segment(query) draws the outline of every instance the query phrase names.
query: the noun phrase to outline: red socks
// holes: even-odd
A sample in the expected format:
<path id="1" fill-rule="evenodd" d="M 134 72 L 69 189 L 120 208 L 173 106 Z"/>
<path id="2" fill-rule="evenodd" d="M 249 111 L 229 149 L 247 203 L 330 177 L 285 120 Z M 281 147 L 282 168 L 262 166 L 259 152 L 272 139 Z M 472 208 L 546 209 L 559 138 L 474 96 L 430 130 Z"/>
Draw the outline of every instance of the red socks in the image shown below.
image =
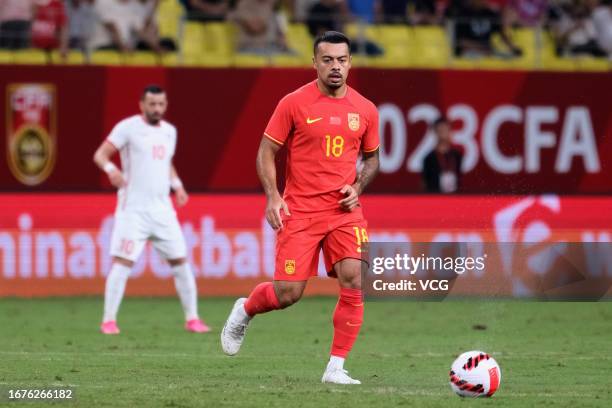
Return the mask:
<path id="1" fill-rule="evenodd" d="M 244 305 L 246 313 L 251 317 L 256 316 L 254 315 L 265 313 L 273 310 L 280 309 L 280 305 L 274 290 L 274 286 L 272 282 L 264 282 L 266 283 L 261 283 L 254 288 Z"/>
<path id="2" fill-rule="evenodd" d="M 334 333 L 331 351 L 331 355 L 344 358 L 348 355 L 358 335 L 363 319 L 363 311 L 364 309 L 361 289 L 340 288 L 340 295 L 333 317 Z"/>
<path id="3" fill-rule="evenodd" d="M 363 319 L 363 311 L 364 309 L 361 289 L 340 288 L 340 296 L 333 315 L 334 334 L 331 351 L 331 355 L 344 358 L 348 355 L 357 337 L 361 327 Z M 251 317 L 274 310 L 281 308 L 278 300 L 274 291 L 274 286 L 272 282 L 266 282 L 258 285 L 254 288 L 244 305 L 246 313 Z"/>

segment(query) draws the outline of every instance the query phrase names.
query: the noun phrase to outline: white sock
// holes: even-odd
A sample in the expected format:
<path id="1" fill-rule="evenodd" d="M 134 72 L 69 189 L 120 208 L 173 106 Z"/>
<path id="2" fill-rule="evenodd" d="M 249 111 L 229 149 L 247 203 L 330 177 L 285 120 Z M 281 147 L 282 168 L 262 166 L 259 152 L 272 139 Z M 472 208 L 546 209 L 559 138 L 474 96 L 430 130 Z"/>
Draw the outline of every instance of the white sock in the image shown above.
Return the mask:
<path id="1" fill-rule="evenodd" d="M 252 317 L 248 315 L 243 304 L 237 309 L 237 313 L 241 320 L 245 323 L 247 323 Z"/>
<path id="2" fill-rule="evenodd" d="M 330 359 L 328 365 L 328 369 L 338 369 L 342 370 L 344 364 L 345 358 L 340 357 L 332 355 L 331 354 Z"/>
<path id="3" fill-rule="evenodd" d="M 182 264 L 172 267 L 172 271 L 174 278 L 175 286 L 181 302 L 185 315 L 186 321 L 199 318 L 197 311 L 197 291 L 195 278 L 191 270 L 190 266 L 187 262 Z"/>
<path id="4" fill-rule="evenodd" d="M 105 290 L 104 311 L 103 322 L 112 321 L 116 321 L 118 312 L 124 293 L 127 281 L 131 271 L 131 268 L 116 262 L 112 266 L 110 272 L 107 276 Z"/>

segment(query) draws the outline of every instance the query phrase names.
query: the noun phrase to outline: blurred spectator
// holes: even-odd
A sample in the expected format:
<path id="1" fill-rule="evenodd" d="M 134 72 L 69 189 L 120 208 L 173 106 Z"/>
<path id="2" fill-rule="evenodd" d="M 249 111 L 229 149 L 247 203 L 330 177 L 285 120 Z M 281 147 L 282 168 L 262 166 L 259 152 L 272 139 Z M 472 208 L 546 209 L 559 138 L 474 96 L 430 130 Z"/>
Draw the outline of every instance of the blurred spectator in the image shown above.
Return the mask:
<path id="1" fill-rule="evenodd" d="M 237 25 L 239 33 L 238 38 L 238 52 L 266 55 L 277 53 L 286 53 L 291 52 L 287 46 L 285 37 L 286 27 L 286 22 L 282 15 L 276 12 L 277 0 L 239 0 L 234 11 L 230 14 L 229 18 Z"/>
<path id="2" fill-rule="evenodd" d="M 451 142 L 451 131 L 450 124 L 446 118 L 440 117 L 432 124 L 432 128 L 436 135 L 437 139 L 437 145 L 424 159 L 422 175 L 425 186 L 426 192 L 445 193 L 450 193 L 457 192 L 460 188 L 462 153 L 458 148 L 453 146 Z"/>
<path id="3" fill-rule="evenodd" d="M 176 51 L 176 45 L 172 39 L 168 38 L 160 38 L 159 33 L 159 28 L 157 22 L 157 10 L 159 6 L 159 0 L 133 0 L 133 8 L 136 21 L 136 31 L 134 34 L 136 38 L 136 49 L 141 50 L 152 50 L 157 53 L 160 54 L 166 51 Z"/>
<path id="4" fill-rule="evenodd" d="M 485 0 L 454 0 L 449 8 L 447 14 L 454 22 L 454 38 L 455 42 L 454 51 L 456 56 L 477 56 L 494 54 L 494 51 L 491 40 L 494 33 L 499 33 L 502 40 L 506 45 L 514 56 L 521 55 L 521 51 L 511 40 L 502 26 L 500 13 L 490 8 Z"/>
<path id="5" fill-rule="evenodd" d="M 440 24 L 443 18 L 446 2 L 442 1 L 426 0 L 410 0 L 409 5 L 409 23 L 416 25 L 433 25 Z"/>
<path id="6" fill-rule="evenodd" d="M 295 0 L 291 3 L 292 5 L 292 17 L 294 21 L 299 22 L 306 22 L 309 12 L 309 11 L 314 4 L 318 2 L 318 0 Z"/>
<path id="7" fill-rule="evenodd" d="M 557 54 L 561 56 L 578 55 L 606 56 L 606 54 L 599 46 L 597 42 L 597 35 L 591 10 L 586 2 L 579 0 L 574 0 L 559 5 L 551 10 L 550 21 L 551 19 L 551 29 L 556 45 Z"/>
<path id="8" fill-rule="evenodd" d="M 33 17 L 34 5 L 34 0 L 0 0 L 0 48 L 17 49 L 27 48 L 30 44 L 30 36 L 31 22 Z"/>
<path id="9" fill-rule="evenodd" d="M 509 0 L 503 12 L 505 21 L 508 26 L 513 26 L 517 25 L 522 26 L 533 27 L 543 25 L 548 8 L 548 0 Z"/>
<path id="10" fill-rule="evenodd" d="M 408 4 L 410 0 L 381 0 L 381 6 L 382 22 L 385 24 L 408 24 Z"/>
<path id="11" fill-rule="evenodd" d="M 68 48 L 68 29 L 66 9 L 62 0 L 36 0 L 36 4 L 33 21 L 31 29 L 31 40 L 34 47 L 40 48 L 48 51 L 59 48 L 62 59 L 66 59 Z"/>
<path id="12" fill-rule="evenodd" d="M 343 23 L 348 17 L 348 9 L 344 0 L 321 0 L 312 6 L 308 14 L 307 23 L 311 36 L 316 37 L 327 31 L 343 31 Z M 382 55 L 383 51 L 377 44 L 364 37 L 359 37 L 351 39 L 351 52 L 355 54 L 361 53 L 372 56 Z"/>
<path id="13" fill-rule="evenodd" d="M 223 21 L 225 20 L 230 9 L 230 0 L 180 0 L 180 1 L 185 9 L 187 19 L 193 21 L 209 22 L 216 21 Z"/>
<path id="14" fill-rule="evenodd" d="M 377 8 L 379 7 L 378 0 L 348 0 L 348 6 L 350 13 L 354 16 L 361 22 L 370 24 L 374 23 L 377 13 Z"/>
<path id="15" fill-rule="evenodd" d="M 343 31 L 343 21 L 347 19 L 348 14 L 347 13 L 346 3 L 341 0 L 321 0 L 315 2 L 308 11 L 306 21 L 310 34 L 314 38 L 328 31 Z"/>
<path id="16" fill-rule="evenodd" d="M 133 49 L 136 45 L 133 33 L 138 30 L 139 20 L 132 12 L 132 0 L 95 0 L 94 5 L 94 9 L 96 17 L 96 23 L 89 44 L 89 49 L 112 49 L 127 52 Z"/>
<path id="17" fill-rule="evenodd" d="M 602 0 L 600 4 L 593 12 L 593 20 L 596 32 L 596 36 L 597 42 L 600 48 L 607 53 L 610 58 L 612 58 L 612 0 Z"/>
<path id="18" fill-rule="evenodd" d="M 69 0 L 67 3 L 67 10 L 69 26 L 69 47 L 73 49 L 86 50 L 88 41 L 91 36 L 93 28 L 96 22 L 96 15 L 94 9 L 94 0 Z"/>
<path id="19" fill-rule="evenodd" d="M 175 48 L 171 40 L 163 41 L 159 39 L 156 21 L 156 13 L 159 0 L 95 0 L 94 9 L 96 17 L 96 23 L 89 44 L 89 49 L 117 50 L 123 52 L 130 52 L 136 49 L 151 50 L 159 54 L 166 50 L 171 50 Z"/>

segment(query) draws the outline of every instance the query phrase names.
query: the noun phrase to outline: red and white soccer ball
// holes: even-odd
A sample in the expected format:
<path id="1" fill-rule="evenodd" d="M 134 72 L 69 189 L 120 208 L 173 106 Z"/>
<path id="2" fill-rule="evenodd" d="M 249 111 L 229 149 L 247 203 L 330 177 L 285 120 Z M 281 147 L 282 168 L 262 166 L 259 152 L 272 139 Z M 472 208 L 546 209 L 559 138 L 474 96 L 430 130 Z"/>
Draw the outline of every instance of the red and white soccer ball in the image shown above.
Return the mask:
<path id="1" fill-rule="evenodd" d="M 460 355 L 452 364 L 450 374 L 450 385 L 454 392 L 463 397 L 490 397 L 498 390 L 501 380 L 501 371 L 497 362 L 490 356 L 486 353 L 481 351 L 469 351 Z"/>

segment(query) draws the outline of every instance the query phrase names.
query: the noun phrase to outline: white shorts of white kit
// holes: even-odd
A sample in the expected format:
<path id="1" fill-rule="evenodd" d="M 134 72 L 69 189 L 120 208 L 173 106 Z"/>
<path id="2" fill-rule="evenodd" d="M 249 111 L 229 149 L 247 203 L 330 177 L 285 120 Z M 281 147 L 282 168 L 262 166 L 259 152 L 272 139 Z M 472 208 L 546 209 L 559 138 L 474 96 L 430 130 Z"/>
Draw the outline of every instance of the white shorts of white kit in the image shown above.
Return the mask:
<path id="1" fill-rule="evenodd" d="M 154 247 L 164 259 L 169 260 L 185 258 L 187 253 L 185 240 L 174 209 L 159 211 L 122 211 L 115 214 L 114 226 L 111 239 L 110 255 L 136 262 L 143 250 L 148 240 Z"/>

